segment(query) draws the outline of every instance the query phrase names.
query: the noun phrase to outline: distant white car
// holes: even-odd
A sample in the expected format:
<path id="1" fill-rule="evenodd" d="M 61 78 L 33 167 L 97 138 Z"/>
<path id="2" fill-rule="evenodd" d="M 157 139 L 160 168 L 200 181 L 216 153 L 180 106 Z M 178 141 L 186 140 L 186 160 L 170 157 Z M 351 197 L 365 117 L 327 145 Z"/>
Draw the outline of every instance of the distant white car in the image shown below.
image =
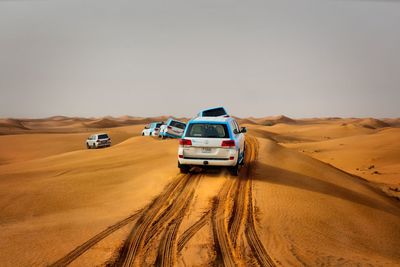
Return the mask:
<path id="1" fill-rule="evenodd" d="M 158 136 L 160 129 L 160 128 L 163 124 L 163 122 L 154 122 L 147 125 L 146 125 L 144 129 L 142 131 L 142 136 Z"/>
<path id="2" fill-rule="evenodd" d="M 95 148 L 106 147 L 110 147 L 111 145 L 111 138 L 105 133 L 101 133 L 97 134 L 94 134 L 89 137 L 86 141 L 86 145 L 88 149 Z"/>
<path id="3" fill-rule="evenodd" d="M 161 138 L 168 138 L 166 137 L 175 138 L 180 138 L 183 134 L 186 127 L 186 123 L 172 119 L 171 117 L 166 123 L 160 127 L 159 136 Z"/>
<path id="4" fill-rule="evenodd" d="M 244 164 L 245 150 L 245 136 L 246 128 L 240 128 L 236 120 L 231 117 L 198 117 L 189 121 L 182 137 L 179 141 L 178 156 L 178 166 L 182 173 L 188 173 L 192 166 L 228 166 L 234 176 L 238 175 L 239 170 L 239 166 Z"/>

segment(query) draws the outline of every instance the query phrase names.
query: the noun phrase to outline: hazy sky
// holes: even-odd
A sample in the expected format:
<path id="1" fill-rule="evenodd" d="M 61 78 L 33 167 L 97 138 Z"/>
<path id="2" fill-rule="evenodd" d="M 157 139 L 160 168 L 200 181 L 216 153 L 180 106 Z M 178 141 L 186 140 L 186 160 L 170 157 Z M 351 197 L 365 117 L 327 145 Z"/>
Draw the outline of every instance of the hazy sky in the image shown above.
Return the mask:
<path id="1" fill-rule="evenodd" d="M 232 114 L 244 117 L 283 114 L 294 117 L 347 116 L 400 117 L 400 2 L 394 1 L 341 0 L 241 1 L 216 0 L 104 1 L 0 0 L 0 117 L 42 117 L 54 115 L 83 116 L 123 115 L 146 116 L 162 115 L 191 116 L 202 108 L 223 104 Z"/>

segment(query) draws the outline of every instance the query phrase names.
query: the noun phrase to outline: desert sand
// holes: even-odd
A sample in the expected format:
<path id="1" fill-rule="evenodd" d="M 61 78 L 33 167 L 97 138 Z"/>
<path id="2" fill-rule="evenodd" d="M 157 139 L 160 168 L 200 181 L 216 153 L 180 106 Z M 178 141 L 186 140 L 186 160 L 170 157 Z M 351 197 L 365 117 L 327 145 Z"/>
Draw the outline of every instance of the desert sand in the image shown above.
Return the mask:
<path id="1" fill-rule="evenodd" d="M 0 266 L 97 266 L 113 265 L 122 266 L 215 266 L 400 266 L 400 145 L 399 119 L 317 118 L 296 120 L 283 116 L 239 119 L 243 126 L 248 126 L 246 162 L 238 177 L 232 177 L 226 169 L 196 170 L 187 175 L 180 174 L 177 165 L 177 140 L 161 140 L 157 138 L 139 136 L 143 126 L 153 120 L 165 120 L 167 117 L 141 118 L 126 116 L 118 118 L 71 118 L 59 116 L 43 119 L 0 119 Z M 86 137 L 95 132 L 107 132 L 112 137 L 113 147 L 87 151 L 84 142 Z"/>

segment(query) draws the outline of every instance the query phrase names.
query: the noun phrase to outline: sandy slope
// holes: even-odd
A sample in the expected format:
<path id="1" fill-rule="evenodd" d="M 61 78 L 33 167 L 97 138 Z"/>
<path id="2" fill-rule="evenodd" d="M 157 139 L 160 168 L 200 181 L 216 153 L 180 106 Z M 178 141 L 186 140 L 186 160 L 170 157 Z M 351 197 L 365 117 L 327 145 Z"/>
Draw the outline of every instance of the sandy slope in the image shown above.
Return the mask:
<path id="1" fill-rule="evenodd" d="M 372 134 L 362 135 L 357 135 L 319 142 L 308 142 L 297 144 L 286 144 L 287 147 L 294 148 L 316 158 L 329 163 L 346 171 L 366 178 L 371 181 L 395 184 L 399 182 L 400 172 L 400 141 L 399 143 L 400 132 L 399 128 L 392 128 L 379 131 Z"/>
<path id="2" fill-rule="evenodd" d="M 4 119 L 0 118 L 0 135 L 43 133 L 72 133 L 91 132 L 97 129 L 113 128 L 117 127 L 139 125 L 144 125 L 154 121 L 165 121 L 170 117 L 166 116 L 144 118 L 127 116 L 115 117 L 110 116 L 98 118 L 82 118 L 76 117 L 54 116 L 53 117 L 41 119 Z"/>
<path id="3" fill-rule="evenodd" d="M 398 248 L 400 237 L 400 211 L 398 203 L 366 185 L 359 180 L 330 166 L 270 141 L 260 139 L 260 154 L 255 176 L 255 196 L 258 213 L 260 231 L 264 244 L 275 260 L 284 266 L 349 265 L 360 265 L 394 266 L 399 263 L 400 255 Z"/>
<path id="4" fill-rule="evenodd" d="M 40 158 L 67 152 L 85 149 L 85 142 L 88 136 L 94 133 L 101 132 L 105 132 L 109 134 L 112 139 L 112 144 L 117 144 L 126 139 L 133 136 L 138 136 L 143 128 L 143 125 L 137 125 L 135 126 L 128 126 L 109 129 L 93 130 L 88 130 L 82 133 L 59 133 L 55 134 L 45 133 L 30 134 L 10 135 L 0 135 L 0 147 L 2 148 L 0 154 L 0 165 Z"/>
<path id="5" fill-rule="evenodd" d="M 126 217 L 142 207 L 163 189 L 164 185 L 170 181 L 176 174 L 176 140 L 163 142 L 163 146 L 159 146 L 159 141 L 151 138 L 133 137 L 122 143 L 109 149 L 91 150 L 80 150 L 34 160 L 0 166 L 0 209 L 2 214 L 0 223 L 1 227 L 0 250 L 2 251 L 0 260 L 3 266 L 9 266 L 44 265 L 49 264 L 65 254 L 79 244 L 118 220 Z M 112 251 L 108 251 L 102 260 L 106 261 Z"/>
<path id="6" fill-rule="evenodd" d="M 140 133 L 142 125 L 118 127 L 107 130 L 117 145 L 107 149 L 85 150 L 82 143 L 88 132 L 81 133 L 31 134 L 0 136 L 1 151 L 0 156 L 0 261 L 3 266 L 42 266 L 55 263 L 59 266 L 101 266 L 108 262 L 126 266 L 164 265 L 197 266 L 226 264 L 276 266 L 365 265 L 394 266 L 400 262 L 400 209 L 399 202 L 367 184 L 364 180 L 352 176 L 322 161 L 328 162 L 347 171 L 354 170 L 354 166 L 368 166 L 370 157 L 375 158 L 376 168 L 383 174 L 370 177 L 397 183 L 396 175 L 389 176 L 390 171 L 397 172 L 400 147 L 391 145 L 399 136 L 398 129 L 390 128 L 373 120 L 337 119 L 290 121 L 272 126 L 254 125 L 255 119 L 250 119 L 245 167 L 239 177 L 232 177 L 224 168 L 180 176 L 176 164 L 177 140 L 163 141 L 149 137 L 133 136 Z M 64 121 L 64 117 L 55 117 L 51 121 Z M 365 127 L 364 123 L 374 124 L 374 127 Z M 286 117 L 274 118 L 287 121 Z"/>

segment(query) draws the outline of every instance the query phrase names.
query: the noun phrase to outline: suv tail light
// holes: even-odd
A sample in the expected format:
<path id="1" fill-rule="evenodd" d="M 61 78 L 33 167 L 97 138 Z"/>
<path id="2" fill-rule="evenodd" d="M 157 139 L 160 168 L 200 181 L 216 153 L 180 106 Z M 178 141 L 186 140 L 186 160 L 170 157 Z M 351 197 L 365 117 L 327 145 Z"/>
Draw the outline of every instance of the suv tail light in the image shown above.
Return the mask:
<path id="1" fill-rule="evenodd" d="M 191 146 L 192 144 L 191 140 L 187 139 L 180 139 L 179 141 L 179 145 L 184 146 Z"/>
<path id="2" fill-rule="evenodd" d="M 222 140 L 221 146 L 224 147 L 235 147 L 235 141 L 233 140 L 224 140 L 223 142 Z"/>
<path id="3" fill-rule="evenodd" d="M 168 129 L 172 129 L 172 127 L 171 126 L 167 126 Z"/>

